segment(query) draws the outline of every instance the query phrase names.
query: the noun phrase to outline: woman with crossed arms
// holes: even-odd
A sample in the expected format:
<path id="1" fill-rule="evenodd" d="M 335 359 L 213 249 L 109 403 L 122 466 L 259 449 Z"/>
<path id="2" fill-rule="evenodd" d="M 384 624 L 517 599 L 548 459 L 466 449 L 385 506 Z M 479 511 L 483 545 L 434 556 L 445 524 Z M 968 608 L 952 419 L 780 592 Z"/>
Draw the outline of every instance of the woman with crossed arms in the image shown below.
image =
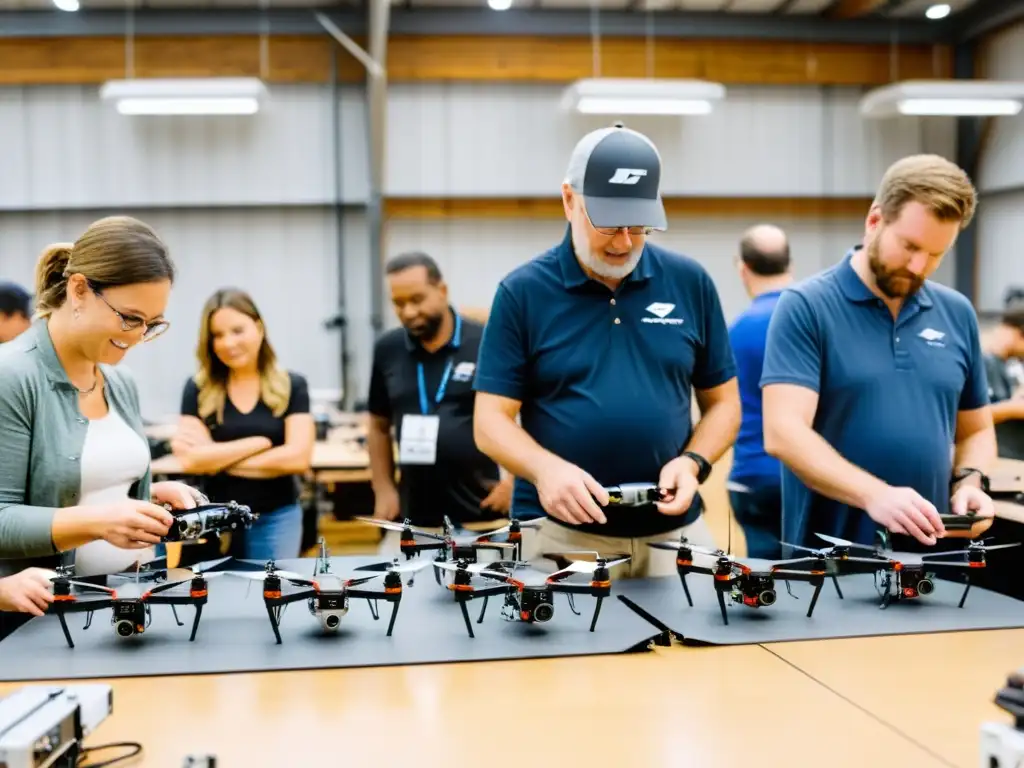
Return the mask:
<path id="1" fill-rule="evenodd" d="M 203 497 L 183 483 L 151 483 L 149 444 L 143 430 L 137 386 L 129 373 L 116 368 L 131 347 L 157 338 L 169 325 L 163 317 L 175 273 L 165 245 L 147 225 L 129 217 L 110 217 L 95 222 L 75 243 L 52 245 L 43 252 L 36 269 L 36 316 L 30 328 L 0 350 L 0 578 L 0 633 L 1 638 L 33 615 L 41 615 L 53 598 L 49 580 L 63 553 L 72 553 L 76 577 L 114 573 L 156 557 L 156 547 L 174 520 L 165 507 L 192 508 Z"/>

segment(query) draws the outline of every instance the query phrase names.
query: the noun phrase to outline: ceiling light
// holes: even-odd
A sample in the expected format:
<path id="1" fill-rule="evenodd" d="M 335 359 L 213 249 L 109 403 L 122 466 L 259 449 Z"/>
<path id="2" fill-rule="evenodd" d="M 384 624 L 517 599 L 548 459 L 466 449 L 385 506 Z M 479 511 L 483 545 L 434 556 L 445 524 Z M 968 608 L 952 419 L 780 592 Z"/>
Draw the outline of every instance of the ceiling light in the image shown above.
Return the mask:
<path id="1" fill-rule="evenodd" d="M 946 4 L 936 4 L 927 8 L 925 15 L 928 19 L 937 20 L 944 18 L 950 14 L 951 10 L 950 5 Z"/>
<path id="2" fill-rule="evenodd" d="M 488 0 L 488 4 L 491 9 L 497 11 L 501 11 L 508 10 L 512 4 L 512 0 Z"/>
<path id="3" fill-rule="evenodd" d="M 881 118 L 902 115 L 925 116 L 1006 116 L 1019 114 L 1024 104 L 1024 82 L 973 80 L 936 80 L 932 81 L 906 81 L 875 89 L 867 93 L 860 101 L 860 113 L 866 117 Z"/>
<path id="4" fill-rule="evenodd" d="M 53 0 L 54 6 L 59 10 L 69 12 L 77 12 L 80 8 L 79 0 Z"/>
<path id="5" fill-rule="evenodd" d="M 258 112 L 268 90 L 258 78 L 197 78 L 192 79 L 135 79 L 106 82 L 99 93 L 102 99 L 115 102 L 118 112 L 125 115 L 251 115 Z"/>
<path id="6" fill-rule="evenodd" d="M 720 84 L 701 80 L 605 78 L 591 78 L 577 81 L 567 88 L 562 97 L 562 108 L 584 114 L 627 115 L 706 115 L 712 111 L 714 102 L 722 100 L 725 96 L 725 88 Z"/>

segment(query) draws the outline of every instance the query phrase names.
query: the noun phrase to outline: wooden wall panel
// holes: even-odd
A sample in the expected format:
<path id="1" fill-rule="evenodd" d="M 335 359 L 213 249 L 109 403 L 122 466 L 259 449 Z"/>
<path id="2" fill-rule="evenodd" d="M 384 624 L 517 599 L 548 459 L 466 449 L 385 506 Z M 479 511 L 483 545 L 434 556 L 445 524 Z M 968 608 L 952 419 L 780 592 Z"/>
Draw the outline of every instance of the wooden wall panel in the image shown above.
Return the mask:
<path id="1" fill-rule="evenodd" d="M 662 40 L 655 43 L 653 72 L 656 77 L 707 78 L 730 84 L 777 85 L 794 84 L 879 85 L 896 78 L 951 77 L 953 56 L 947 47 L 901 46 L 894 58 L 889 46 L 758 41 Z M 591 42 L 586 38 L 562 38 L 435 36 L 394 36 L 389 40 L 388 65 L 390 82 L 439 81 L 518 81 L 563 82 L 594 75 Z M 0 84 L 89 84 L 126 76 L 125 41 L 117 36 L 86 38 L 0 38 Z M 134 39 L 135 77 L 260 75 L 260 44 L 257 36 L 212 36 L 142 37 Z M 326 82 L 330 75 L 331 47 L 337 44 L 326 36 L 274 36 L 269 41 L 269 82 Z M 642 77 L 649 75 L 647 47 L 643 38 L 608 38 L 601 42 L 601 76 Z M 363 67 L 338 46 L 341 79 L 349 83 L 363 80 Z"/>
<path id="2" fill-rule="evenodd" d="M 829 218 L 834 217 L 848 218 L 866 215 L 872 200 L 867 198 L 720 197 L 675 197 L 664 199 L 667 216 L 736 216 Z M 384 200 L 384 218 L 390 219 L 499 218 L 539 219 L 564 217 L 564 213 L 560 198 L 392 198 Z"/>

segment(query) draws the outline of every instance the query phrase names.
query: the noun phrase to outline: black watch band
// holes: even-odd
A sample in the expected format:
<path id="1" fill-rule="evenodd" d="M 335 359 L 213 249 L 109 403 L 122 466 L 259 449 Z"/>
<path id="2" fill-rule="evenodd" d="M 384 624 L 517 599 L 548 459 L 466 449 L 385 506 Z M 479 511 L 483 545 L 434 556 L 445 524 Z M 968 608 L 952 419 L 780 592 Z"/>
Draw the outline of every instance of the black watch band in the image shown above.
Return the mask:
<path id="1" fill-rule="evenodd" d="M 686 451 L 681 455 L 688 457 L 696 463 L 698 467 L 698 472 L 697 476 L 698 484 L 703 484 L 711 473 L 713 468 L 710 462 L 702 456 L 691 451 Z"/>
<path id="2" fill-rule="evenodd" d="M 954 472 L 950 484 L 951 490 L 956 484 L 970 476 L 975 474 L 979 476 L 981 489 L 985 494 L 989 493 L 990 487 L 990 481 L 988 476 L 979 469 L 970 467 L 961 467 Z"/>

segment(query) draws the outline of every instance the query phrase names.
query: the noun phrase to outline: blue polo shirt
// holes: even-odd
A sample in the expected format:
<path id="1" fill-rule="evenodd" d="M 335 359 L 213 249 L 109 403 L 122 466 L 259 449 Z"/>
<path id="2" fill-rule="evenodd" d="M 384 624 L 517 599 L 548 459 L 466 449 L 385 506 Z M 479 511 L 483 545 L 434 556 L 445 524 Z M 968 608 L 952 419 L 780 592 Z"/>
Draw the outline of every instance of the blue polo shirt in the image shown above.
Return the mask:
<path id="1" fill-rule="evenodd" d="M 737 365 L 742 414 L 742 422 L 734 447 L 730 480 L 754 489 L 778 488 L 781 483 L 781 469 L 779 461 L 765 452 L 763 436 L 762 402 L 760 386 L 769 322 L 782 291 L 770 291 L 755 297 L 749 308 L 736 318 L 729 330 L 730 340 Z"/>
<path id="2" fill-rule="evenodd" d="M 813 389 L 820 395 L 813 428 L 848 461 L 892 485 L 911 487 L 936 506 L 941 515 L 949 512 L 949 488 L 958 411 L 979 409 L 988 403 L 987 384 L 976 315 L 968 299 L 956 291 L 928 281 L 904 303 L 897 320 L 859 278 L 851 264 L 852 250 L 840 264 L 784 291 L 770 322 L 761 386 L 785 382 Z M 783 542 L 812 546 L 822 544 L 813 533 L 823 533 L 870 545 L 877 527 L 866 513 L 812 492 L 789 469 L 783 468 Z"/>
<path id="3" fill-rule="evenodd" d="M 506 275 L 497 290 L 479 351 L 475 390 L 521 401 L 521 426 L 544 448 L 589 472 L 603 486 L 632 482 L 657 482 L 662 467 L 682 453 L 691 436 L 691 386 L 704 390 L 723 384 L 736 374 L 720 299 L 708 273 L 695 261 L 648 242 L 636 267 L 614 292 L 586 275 L 576 258 L 568 227 L 562 243 Z M 653 506 L 605 509 L 608 523 L 572 526 L 579 530 L 603 535 L 632 537 L 661 534 L 696 520 L 703 507 L 698 494 L 685 516 L 664 516 Z M 516 478 L 512 514 L 518 518 L 544 515 L 534 485 Z"/>

